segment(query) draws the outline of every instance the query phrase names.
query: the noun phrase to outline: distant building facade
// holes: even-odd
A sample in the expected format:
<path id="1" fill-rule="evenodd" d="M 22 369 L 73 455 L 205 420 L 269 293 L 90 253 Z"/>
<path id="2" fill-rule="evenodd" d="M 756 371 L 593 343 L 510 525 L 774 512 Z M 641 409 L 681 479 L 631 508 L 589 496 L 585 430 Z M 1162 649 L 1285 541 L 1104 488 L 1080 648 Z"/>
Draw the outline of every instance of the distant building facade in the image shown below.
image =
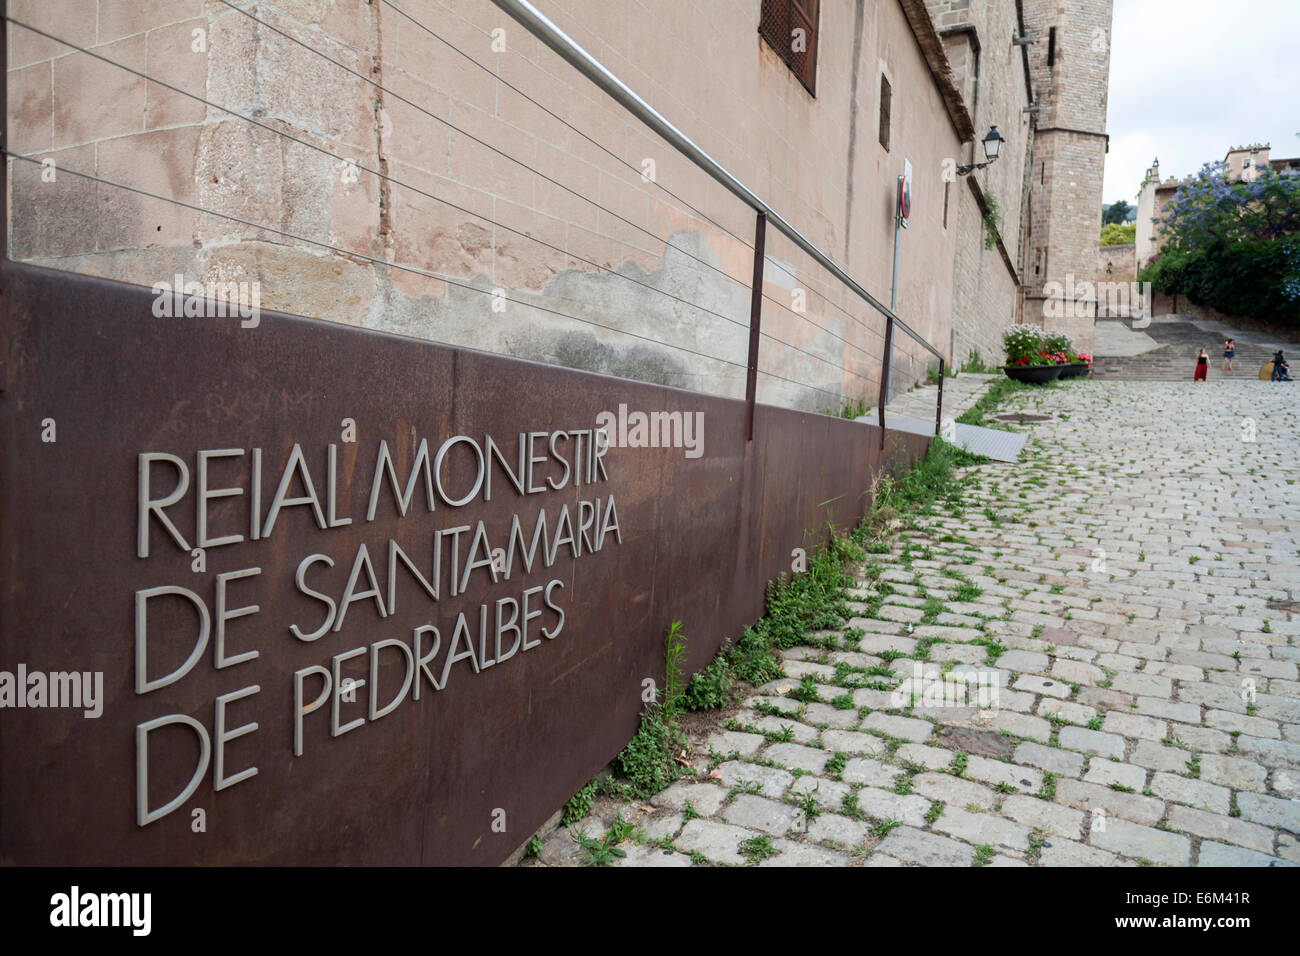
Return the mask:
<path id="1" fill-rule="evenodd" d="M 1171 176 L 1161 181 L 1158 157 L 1146 172 L 1139 195 L 1136 237 L 1136 261 L 1139 270 L 1150 263 L 1165 243 L 1158 224 L 1165 216 L 1166 207 L 1175 197 L 1180 185 L 1190 179 L 1190 175 L 1181 180 Z M 1229 182 L 1251 182 L 1256 180 L 1266 171 L 1279 175 L 1300 175 L 1300 158 L 1270 159 L 1271 145 L 1257 144 L 1229 148 L 1223 160 L 1224 176 Z"/>

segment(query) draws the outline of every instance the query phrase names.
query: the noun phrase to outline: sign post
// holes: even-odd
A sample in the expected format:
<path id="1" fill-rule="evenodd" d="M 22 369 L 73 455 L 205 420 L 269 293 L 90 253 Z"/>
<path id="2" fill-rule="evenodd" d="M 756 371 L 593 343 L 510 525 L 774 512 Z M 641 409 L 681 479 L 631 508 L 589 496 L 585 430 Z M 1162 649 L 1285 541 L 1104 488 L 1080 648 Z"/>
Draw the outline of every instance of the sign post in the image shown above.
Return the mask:
<path id="1" fill-rule="evenodd" d="M 904 174 L 899 176 L 897 182 L 897 197 L 892 279 L 891 286 L 891 312 L 897 312 L 897 294 L 898 266 L 901 230 L 907 228 L 911 209 L 912 168 L 909 160 L 904 160 Z M 886 382 L 885 394 L 887 402 L 891 396 L 892 374 L 892 342 L 888 342 L 884 374 Z"/>

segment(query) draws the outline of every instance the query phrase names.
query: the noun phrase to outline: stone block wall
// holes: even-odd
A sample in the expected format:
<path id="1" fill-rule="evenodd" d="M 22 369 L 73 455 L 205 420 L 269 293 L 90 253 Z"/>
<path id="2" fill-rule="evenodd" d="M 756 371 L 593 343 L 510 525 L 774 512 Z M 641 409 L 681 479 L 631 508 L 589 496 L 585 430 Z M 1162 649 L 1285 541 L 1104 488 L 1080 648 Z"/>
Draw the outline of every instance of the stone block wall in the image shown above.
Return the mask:
<path id="1" fill-rule="evenodd" d="M 1091 352 L 1096 301 L 1064 300 L 1061 289 L 1092 280 L 1098 260 L 1104 166 L 1108 140 L 1105 133 L 1112 11 L 1112 0 L 1024 0 L 1025 14 L 1035 41 L 1029 52 L 1035 82 L 1037 113 L 1034 160 L 1030 178 L 1031 212 L 1028 223 L 1026 320 L 1069 334 L 1079 349 Z"/>
<path id="2" fill-rule="evenodd" d="M 995 231 L 1010 260 L 1010 267 L 996 245 L 988 246 L 983 208 L 964 177 L 952 177 L 949 199 L 949 223 L 956 229 L 957 247 L 953 287 L 952 353 L 954 362 L 961 366 L 975 353 L 988 365 L 1002 361 L 1001 331 L 1015 322 L 1020 281 L 1021 228 L 1025 199 L 1024 180 L 1033 149 L 1033 132 L 1029 106 L 1029 90 L 1021 48 L 1011 41 L 1023 31 L 1016 3 L 972 3 L 968 0 L 928 0 L 928 7 L 945 43 L 945 49 L 975 125 L 975 140 L 963 147 L 958 164 L 983 163 L 986 155 L 981 142 L 993 125 L 1005 140 L 998 161 L 971 174 L 986 202 L 995 202 L 1000 222 Z"/>
<path id="3" fill-rule="evenodd" d="M 12 17 L 89 49 L 85 54 L 10 25 L 9 109 L 14 152 L 55 163 L 53 182 L 34 163 L 12 159 L 11 254 L 18 259 L 149 285 L 173 280 L 257 282 L 263 307 L 722 395 L 744 394 L 754 214 L 485 0 L 398 0 L 395 7 L 373 0 L 240 0 L 236 9 L 214 0 L 10 0 Z M 545 0 L 541 10 L 842 265 L 882 302 L 890 301 L 895 179 L 910 158 L 917 201 L 899 274 L 899 315 L 940 348 L 951 340 L 956 230 L 943 224 L 943 160 L 959 153 L 958 135 L 900 4 L 859 1 L 822 5 L 816 95 L 810 94 L 758 33 L 759 3 L 722 0 L 707 18 L 687 4 Z M 883 320 L 775 231 L 768 232 L 759 400 L 823 411 L 878 393 Z M 881 74 L 895 90 L 890 149 L 876 136 Z M 185 92 L 178 92 L 91 56 L 100 55 Z M 87 173 L 138 192 L 76 176 Z"/>

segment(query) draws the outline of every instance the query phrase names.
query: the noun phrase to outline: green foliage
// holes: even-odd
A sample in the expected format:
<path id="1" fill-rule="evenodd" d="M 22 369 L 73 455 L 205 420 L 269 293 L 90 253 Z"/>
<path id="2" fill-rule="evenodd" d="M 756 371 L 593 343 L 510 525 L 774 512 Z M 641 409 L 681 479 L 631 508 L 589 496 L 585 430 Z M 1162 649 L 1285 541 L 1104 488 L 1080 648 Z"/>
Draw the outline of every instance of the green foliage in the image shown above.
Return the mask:
<path id="1" fill-rule="evenodd" d="M 855 419 L 866 414 L 869 409 L 864 400 L 860 399 L 856 401 L 849 400 L 840 411 L 832 413 L 838 417 L 846 419 Z"/>
<path id="2" fill-rule="evenodd" d="M 803 678 L 797 687 L 789 691 L 788 696 L 793 699 L 806 703 L 819 702 L 821 698 L 816 684 L 810 676 Z"/>
<path id="3" fill-rule="evenodd" d="M 1136 224 L 1123 225 L 1119 224 L 1104 224 L 1100 232 L 1100 245 L 1130 245 L 1135 244 L 1136 232 Z"/>
<path id="4" fill-rule="evenodd" d="M 626 852 L 618 848 L 616 844 L 621 841 L 621 836 L 612 829 L 605 833 L 600 841 L 580 833 L 574 833 L 573 839 L 585 852 L 584 864 L 588 866 L 609 866 L 615 858 L 626 858 Z"/>
<path id="5" fill-rule="evenodd" d="M 1007 377 L 995 380 L 981 398 L 969 409 L 955 420 L 959 423 L 986 427 L 990 422 L 986 416 L 994 411 L 1011 393 L 1019 391 L 1031 391 L 1052 386 L 1037 386 L 1012 380 Z"/>
<path id="6" fill-rule="evenodd" d="M 966 482 L 957 477 L 956 470 L 963 462 L 964 452 L 939 437 L 932 439 L 926 458 L 897 478 L 884 473 L 877 481 L 871 510 L 866 523 L 867 533 L 880 532 L 889 521 L 903 514 L 918 515 L 929 515 L 933 513 L 935 503 L 941 500 L 960 505 Z"/>
<path id="7" fill-rule="evenodd" d="M 1104 208 L 1102 219 L 1103 225 L 1123 225 L 1134 208 L 1125 200 L 1121 200 Z"/>
<path id="8" fill-rule="evenodd" d="M 681 631 L 682 623 L 679 619 L 671 623 L 665 642 L 665 655 L 666 671 L 663 710 L 666 719 L 673 720 L 682 713 L 685 685 L 682 663 L 685 657 L 686 640 Z"/>
<path id="9" fill-rule="evenodd" d="M 590 810 L 598 789 L 598 784 L 597 780 L 592 780 L 571 797 L 562 810 L 561 825 L 568 826 L 584 818 Z"/>
<path id="10" fill-rule="evenodd" d="M 894 818 L 889 818 L 876 821 L 870 826 L 869 831 L 871 834 L 879 837 L 885 837 L 894 829 L 902 825 L 902 821 Z"/>
<path id="11" fill-rule="evenodd" d="M 1046 351 L 1050 353 L 1072 354 L 1073 350 L 1073 345 L 1069 336 L 1062 332 L 1056 331 L 1043 334 L 1043 343 Z"/>
<path id="12" fill-rule="evenodd" d="M 732 672 L 737 678 L 757 686 L 775 679 L 781 675 L 780 660 L 773 652 L 772 641 L 765 627 L 760 627 L 761 621 L 754 626 L 745 627 L 740 638 L 735 644 L 728 658 Z"/>
<path id="13" fill-rule="evenodd" d="M 723 651 L 704 669 L 693 676 L 684 694 L 684 702 L 687 708 L 692 711 L 721 708 L 725 705 L 733 680 L 725 645 Z"/>
<path id="14" fill-rule="evenodd" d="M 992 367 L 986 365 L 981 355 L 976 350 L 971 350 L 967 361 L 961 366 L 960 371 L 964 373 L 984 374 L 993 371 Z"/>
<path id="15" fill-rule="evenodd" d="M 1002 218 L 999 203 L 995 196 L 990 193 L 985 193 L 986 210 L 983 215 L 983 223 L 985 231 L 984 245 L 986 250 L 992 250 L 996 245 L 1002 222 Z"/>
<path id="16" fill-rule="evenodd" d="M 1278 176 L 1265 169 L 1251 182 L 1227 182 L 1221 164 L 1207 164 L 1198 175 L 1180 186 L 1160 225 L 1165 244 L 1157 258 L 1138 274 L 1139 281 L 1150 282 L 1156 293 L 1185 295 L 1194 304 L 1207 305 L 1231 315 L 1245 315 L 1288 324 L 1300 324 L 1300 177 Z"/>
<path id="17" fill-rule="evenodd" d="M 640 726 L 637 733 L 613 762 L 614 770 L 628 781 L 628 794 L 640 798 L 646 798 L 664 789 L 678 777 L 676 758 L 686 747 L 685 735 L 675 723 L 668 720 L 663 709 L 653 703 L 642 713 Z"/>
<path id="18" fill-rule="evenodd" d="M 756 862 L 773 857 L 781 852 L 772 845 L 770 837 L 766 836 L 756 836 L 741 841 L 738 848 L 740 853 L 752 862 Z"/>

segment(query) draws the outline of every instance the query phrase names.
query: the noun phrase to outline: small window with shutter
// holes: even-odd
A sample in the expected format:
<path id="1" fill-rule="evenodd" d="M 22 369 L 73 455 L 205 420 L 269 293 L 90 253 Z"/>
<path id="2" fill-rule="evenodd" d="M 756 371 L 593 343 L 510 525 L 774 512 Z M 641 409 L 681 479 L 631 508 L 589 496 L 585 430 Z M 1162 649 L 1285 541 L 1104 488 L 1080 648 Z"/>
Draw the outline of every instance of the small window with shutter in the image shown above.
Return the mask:
<path id="1" fill-rule="evenodd" d="M 817 48 L 817 34 L 820 0 L 762 0 L 759 30 L 760 35 L 773 49 L 793 72 L 810 94 L 815 95 Z"/>
<path id="2" fill-rule="evenodd" d="M 879 138 L 880 145 L 888 151 L 890 147 L 891 105 L 892 90 L 888 79 L 882 74 L 881 78 L 880 101 Z"/>

